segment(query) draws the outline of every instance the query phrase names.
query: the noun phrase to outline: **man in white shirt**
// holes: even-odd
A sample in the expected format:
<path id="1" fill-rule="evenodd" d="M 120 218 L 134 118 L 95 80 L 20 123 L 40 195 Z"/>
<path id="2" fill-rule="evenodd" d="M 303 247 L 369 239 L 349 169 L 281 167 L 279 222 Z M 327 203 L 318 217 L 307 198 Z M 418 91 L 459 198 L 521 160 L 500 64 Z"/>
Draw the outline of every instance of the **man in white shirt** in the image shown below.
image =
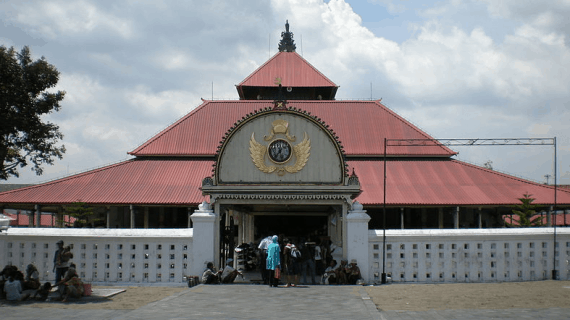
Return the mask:
<path id="1" fill-rule="evenodd" d="M 260 241 L 258 248 L 260 251 L 260 270 L 263 282 L 266 284 L 268 283 L 267 269 L 266 266 L 267 252 L 267 248 L 272 242 L 272 236 L 268 236 Z"/>

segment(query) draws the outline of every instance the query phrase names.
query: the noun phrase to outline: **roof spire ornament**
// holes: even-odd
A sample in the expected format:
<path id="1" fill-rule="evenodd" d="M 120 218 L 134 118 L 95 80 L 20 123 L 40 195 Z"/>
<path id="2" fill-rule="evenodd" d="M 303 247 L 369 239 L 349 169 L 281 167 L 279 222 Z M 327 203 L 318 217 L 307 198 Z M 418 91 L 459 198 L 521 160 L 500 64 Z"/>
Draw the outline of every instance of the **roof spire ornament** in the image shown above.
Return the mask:
<path id="1" fill-rule="evenodd" d="M 293 33 L 289 31 L 289 27 L 288 20 L 286 20 L 286 25 L 285 23 L 286 31 L 281 33 L 282 38 L 279 43 L 279 47 L 278 48 L 280 52 L 295 52 L 296 46 L 294 43 L 293 37 Z"/>

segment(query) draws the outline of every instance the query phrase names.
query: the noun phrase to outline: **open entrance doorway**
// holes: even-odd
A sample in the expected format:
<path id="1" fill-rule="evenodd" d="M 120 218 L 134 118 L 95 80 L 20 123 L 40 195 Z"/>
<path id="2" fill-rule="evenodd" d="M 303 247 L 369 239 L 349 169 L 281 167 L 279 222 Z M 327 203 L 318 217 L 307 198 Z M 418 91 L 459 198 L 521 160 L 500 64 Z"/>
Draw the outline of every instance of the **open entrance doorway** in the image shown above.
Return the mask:
<path id="1" fill-rule="evenodd" d="M 261 238 L 273 235 L 280 235 L 280 238 L 285 239 L 289 239 L 292 241 L 297 241 L 302 238 L 306 240 L 318 241 L 321 238 L 328 235 L 328 216 L 324 215 L 257 215 L 254 220 L 255 230 L 256 231 L 255 238 Z"/>

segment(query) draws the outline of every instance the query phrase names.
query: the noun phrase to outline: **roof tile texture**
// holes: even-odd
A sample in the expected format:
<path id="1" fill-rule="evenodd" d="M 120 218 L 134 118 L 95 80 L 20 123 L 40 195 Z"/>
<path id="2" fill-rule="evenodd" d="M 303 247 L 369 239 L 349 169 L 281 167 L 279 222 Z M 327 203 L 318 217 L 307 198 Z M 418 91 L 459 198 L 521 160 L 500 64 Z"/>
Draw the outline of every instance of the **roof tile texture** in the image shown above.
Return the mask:
<path id="1" fill-rule="evenodd" d="M 377 101 L 289 101 L 287 106 L 307 111 L 323 120 L 338 136 L 343 145 L 347 156 L 360 156 L 383 155 L 384 151 L 384 138 L 395 139 L 431 139 L 431 137 Z M 273 107 L 273 101 L 245 101 L 207 101 L 197 108 L 130 153 L 137 156 L 156 156 L 160 155 L 187 156 L 213 156 L 226 131 L 238 120 L 249 113 L 264 108 Z M 388 146 L 387 155 L 424 156 L 450 156 L 455 153 L 451 150 L 442 146 L 420 147 L 398 147 Z"/>

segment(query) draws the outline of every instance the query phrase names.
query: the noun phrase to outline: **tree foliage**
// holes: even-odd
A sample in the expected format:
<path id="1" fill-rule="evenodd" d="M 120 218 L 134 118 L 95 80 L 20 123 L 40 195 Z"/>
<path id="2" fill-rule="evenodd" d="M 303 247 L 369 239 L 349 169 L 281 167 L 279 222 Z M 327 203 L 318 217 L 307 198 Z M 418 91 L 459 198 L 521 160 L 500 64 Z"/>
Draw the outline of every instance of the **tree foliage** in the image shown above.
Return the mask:
<path id="1" fill-rule="evenodd" d="M 86 203 L 79 200 L 75 202 L 65 206 L 64 209 L 64 214 L 68 215 L 75 218 L 74 226 L 78 227 L 82 227 L 87 225 L 91 223 L 99 221 L 99 219 L 94 219 L 92 218 L 95 213 L 92 207 L 91 207 Z"/>
<path id="2" fill-rule="evenodd" d="M 32 165 L 32 169 L 38 176 L 43 173 L 42 164 L 53 164 L 55 158 L 62 159 L 65 149 L 64 145 L 58 146 L 58 142 L 63 138 L 58 126 L 52 123 L 42 120 L 42 116 L 49 114 L 60 109 L 60 102 L 64 99 L 65 91 L 50 92 L 46 90 L 56 86 L 59 79 L 59 73 L 57 69 L 46 61 L 44 57 L 32 62 L 29 47 L 24 47 L 18 54 L 13 47 L 7 48 L 0 45 L 0 160 L 0 180 L 6 180 L 11 176 L 19 177 L 18 168 L 22 168 L 28 165 Z"/>
<path id="3" fill-rule="evenodd" d="M 507 226 L 514 227 L 534 227 L 543 226 L 542 216 L 537 215 L 536 211 L 539 206 L 531 203 L 535 200 L 530 194 L 525 193 L 522 198 L 519 198 L 521 204 L 513 206 L 512 213 L 518 217 L 517 221 L 506 222 Z"/>

